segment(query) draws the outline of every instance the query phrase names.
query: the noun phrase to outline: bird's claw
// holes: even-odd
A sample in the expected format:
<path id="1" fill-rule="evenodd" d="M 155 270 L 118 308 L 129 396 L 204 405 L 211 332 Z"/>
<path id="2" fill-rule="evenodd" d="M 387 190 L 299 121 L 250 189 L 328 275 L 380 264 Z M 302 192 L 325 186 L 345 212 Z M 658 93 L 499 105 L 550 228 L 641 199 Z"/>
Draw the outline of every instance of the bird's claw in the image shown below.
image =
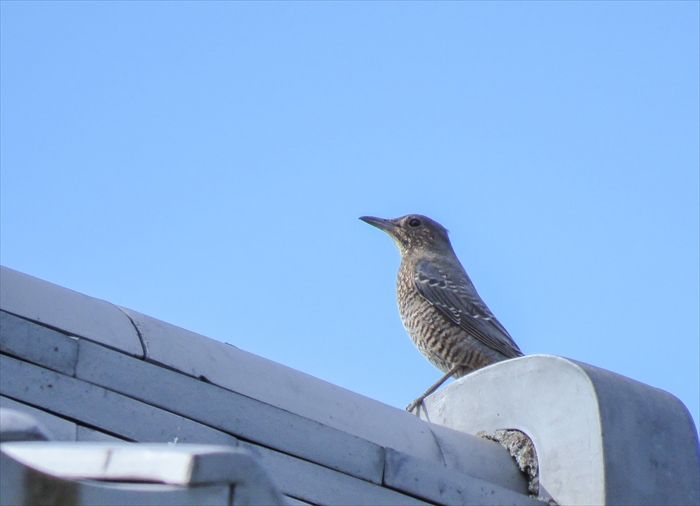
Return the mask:
<path id="1" fill-rule="evenodd" d="M 413 413 L 416 408 L 422 405 L 424 400 L 425 396 L 421 396 L 412 402 L 406 407 L 406 411 Z M 415 412 L 416 416 L 419 416 L 419 412 Z"/>

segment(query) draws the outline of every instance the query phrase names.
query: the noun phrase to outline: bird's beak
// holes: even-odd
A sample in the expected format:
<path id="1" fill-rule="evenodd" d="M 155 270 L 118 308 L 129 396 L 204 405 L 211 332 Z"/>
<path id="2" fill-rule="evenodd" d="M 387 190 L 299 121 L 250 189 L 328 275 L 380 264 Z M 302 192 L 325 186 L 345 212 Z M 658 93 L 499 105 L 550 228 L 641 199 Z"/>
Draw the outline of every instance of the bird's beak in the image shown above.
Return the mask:
<path id="1" fill-rule="evenodd" d="M 365 222 L 386 232 L 391 234 L 396 227 L 396 225 L 390 220 L 375 217 L 367 216 L 363 216 L 359 218 L 359 219 Z"/>

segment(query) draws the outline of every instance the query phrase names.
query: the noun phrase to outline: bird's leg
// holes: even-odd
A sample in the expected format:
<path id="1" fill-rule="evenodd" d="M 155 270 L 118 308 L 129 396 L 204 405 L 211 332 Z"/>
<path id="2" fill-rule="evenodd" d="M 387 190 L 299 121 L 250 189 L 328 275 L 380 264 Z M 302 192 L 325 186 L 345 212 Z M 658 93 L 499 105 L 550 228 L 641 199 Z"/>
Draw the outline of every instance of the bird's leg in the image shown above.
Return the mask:
<path id="1" fill-rule="evenodd" d="M 413 412 L 415 408 L 421 404 L 425 398 L 431 394 L 436 390 L 450 377 L 462 366 L 460 365 L 455 365 L 446 373 L 435 383 L 430 387 L 425 392 L 406 407 L 406 411 Z"/>

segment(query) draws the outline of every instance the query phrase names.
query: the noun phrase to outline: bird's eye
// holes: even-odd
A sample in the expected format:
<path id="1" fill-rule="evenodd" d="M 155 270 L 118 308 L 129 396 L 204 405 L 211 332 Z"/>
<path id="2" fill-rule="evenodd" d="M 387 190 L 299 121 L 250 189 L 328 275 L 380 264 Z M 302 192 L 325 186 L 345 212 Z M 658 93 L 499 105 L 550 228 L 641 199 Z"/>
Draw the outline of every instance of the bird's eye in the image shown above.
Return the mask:
<path id="1" fill-rule="evenodd" d="M 419 227 L 421 225 L 421 221 L 419 219 L 413 218 L 408 223 L 409 226 L 415 228 L 415 227 Z"/>

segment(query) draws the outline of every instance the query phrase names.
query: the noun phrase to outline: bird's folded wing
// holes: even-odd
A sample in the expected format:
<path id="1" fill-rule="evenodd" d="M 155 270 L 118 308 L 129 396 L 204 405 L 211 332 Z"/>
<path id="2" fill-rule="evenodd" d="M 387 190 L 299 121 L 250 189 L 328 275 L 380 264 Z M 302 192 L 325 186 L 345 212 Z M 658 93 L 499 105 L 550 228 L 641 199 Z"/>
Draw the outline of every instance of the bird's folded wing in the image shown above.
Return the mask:
<path id="1" fill-rule="evenodd" d="M 510 358 L 518 357 L 523 355 L 520 350 L 506 330 L 491 312 L 479 296 L 468 277 L 459 275 L 459 279 L 453 279 L 457 276 L 428 262 L 420 262 L 416 265 L 415 278 L 415 285 L 419 293 L 423 297 L 453 322 L 484 344 Z"/>

